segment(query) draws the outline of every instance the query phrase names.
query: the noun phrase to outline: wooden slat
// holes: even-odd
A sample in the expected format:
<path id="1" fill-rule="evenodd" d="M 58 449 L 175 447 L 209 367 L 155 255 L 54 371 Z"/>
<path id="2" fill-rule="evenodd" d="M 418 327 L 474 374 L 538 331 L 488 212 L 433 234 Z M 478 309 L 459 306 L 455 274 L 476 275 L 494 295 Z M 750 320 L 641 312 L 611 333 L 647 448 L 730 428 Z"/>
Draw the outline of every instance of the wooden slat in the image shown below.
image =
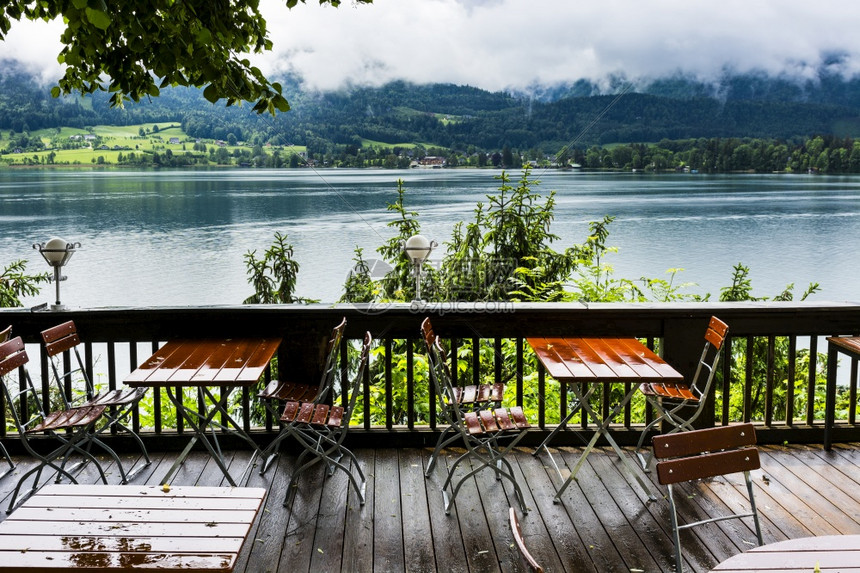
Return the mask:
<path id="1" fill-rule="evenodd" d="M 500 429 L 496 422 L 494 415 L 491 411 L 483 410 L 478 413 L 480 419 L 485 431 L 492 433 L 498 432 Z"/>
<path id="2" fill-rule="evenodd" d="M 299 411 L 296 417 L 296 420 L 303 423 L 306 423 L 310 422 L 314 408 L 314 404 L 310 402 L 306 403 L 302 403 L 299 408 Z"/>
<path id="3" fill-rule="evenodd" d="M 325 425 L 328 417 L 329 407 L 327 404 L 319 404 L 314 407 L 313 414 L 311 418 L 310 423 L 316 425 Z"/>
<path id="4" fill-rule="evenodd" d="M 723 475 L 730 473 L 755 470 L 760 467 L 758 451 L 754 448 L 746 448 L 742 449 L 718 452 L 682 458 L 661 461 L 656 464 L 657 473 L 660 483 L 664 485 Z"/>
<path id="5" fill-rule="evenodd" d="M 749 423 L 730 426 L 699 430 L 695 432 L 682 432 L 657 436 L 654 437 L 654 455 L 658 458 L 665 458 L 694 455 L 703 452 L 755 445 L 756 441 L 755 428 Z"/>
<path id="6" fill-rule="evenodd" d="M 0 570 L 20 573 L 24 568 L 31 573 L 50 572 L 71 569 L 78 571 L 99 572 L 113 570 L 127 570 L 133 568 L 162 570 L 167 571 L 182 571 L 186 573 L 204 573 L 210 571 L 230 571 L 236 555 L 214 553 L 207 555 L 127 553 L 90 553 L 83 557 L 77 552 L 25 552 L 17 551 L 0 554 Z M 11 567 L 4 566 L 11 561 L 15 564 Z"/>
<path id="7" fill-rule="evenodd" d="M 246 522 L 253 518 L 256 508 L 244 510 L 218 509 L 201 509 L 191 510 L 185 509 L 153 507 L 137 509 L 114 508 L 90 508 L 88 503 L 88 507 L 84 509 L 73 507 L 49 509 L 53 521 L 61 522 L 65 521 L 80 522 L 84 525 L 100 522 L 124 522 L 145 519 L 158 522 L 184 524 L 202 523 L 211 527 L 227 523 Z M 7 521 L 30 521 L 37 522 L 45 512 L 45 508 L 28 506 L 17 509 L 13 518 Z M 70 533 L 74 528 L 74 524 L 70 524 Z"/>
<path id="8" fill-rule="evenodd" d="M 328 419 L 326 423 L 331 428 L 340 427 L 343 425 L 343 416 L 345 411 L 343 407 L 339 406 L 335 406 L 330 409 Z"/>
<path id="9" fill-rule="evenodd" d="M 213 540 L 211 536 L 201 537 L 186 537 L 182 539 L 161 536 L 139 537 L 132 539 L 117 536 L 98 538 L 99 549 L 105 552 L 129 552 L 206 553 L 213 551 Z M 0 552 L 7 551 L 40 551 L 45 552 L 52 551 L 67 551 L 69 547 L 68 542 L 57 536 L 40 535 L 35 533 L 19 535 L 12 534 L 6 535 L 0 535 Z M 239 552 L 244 538 L 240 537 L 219 537 L 217 550 L 225 552 Z M 85 539 L 86 535 L 80 538 Z"/>
<path id="10" fill-rule="evenodd" d="M 460 396 L 458 396 L 458 402 L 464 404 L 471 404 L 476 402 L 477 396 L 477 387 L 473 385 L 469 385 L 460 387 L 462 390 Z"/>

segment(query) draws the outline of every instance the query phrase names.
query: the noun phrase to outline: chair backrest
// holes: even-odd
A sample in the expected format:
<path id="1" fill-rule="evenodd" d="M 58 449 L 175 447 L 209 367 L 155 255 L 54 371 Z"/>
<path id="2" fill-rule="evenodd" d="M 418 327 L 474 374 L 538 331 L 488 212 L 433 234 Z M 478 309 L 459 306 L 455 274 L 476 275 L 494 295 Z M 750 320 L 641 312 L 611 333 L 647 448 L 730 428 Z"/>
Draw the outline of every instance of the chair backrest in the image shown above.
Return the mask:
<path id="1" fill-rule="evenodd" d="M 370 332 L 366 332 L 364 337 L 357 370 L 349 389 L 349 394 L 347 406 L 345 409 L 344 419 L 342 423 L 343 427 L 348 427 L 356 404 L 357 398 L 361 392 L 361 388 L 367 368 L 369 364 L 369 355 L 373 339 Z"/>
<path id="2" fill-rule="evenodd" d="M 78 347 L 82 343 L 76 327 L 73 321 L 68 321 L 41 332 L 45 350 L 48 356 L 58 389 L 66 402 L 66 409 L 70 406 L 67 393 L 71 390 L 74 375 L 80 376 L 84 383 L 84 392 L 88 400 L 94 396 L 95 389 L 92 381 L 86 371 Z M 70 351 L 74 356 L 78 366 L 72 367 L 67 363 L 63 364 L 63 353 Z"/>
<path id="3" fill-rule="evenodd" d="M 346 325 L 345 316 L 340 323 L 333 328 L 329 339 L 326 346 L 325 362 L 324 363 L 320 382 L 316 396 L 313 401 L 318 402 L 326 400 L 328 395 L 334 384 L 336 374 L 339 368 L 339 359 L 342 339 Z"/>
<path id="4" fill-rule="evenodd" d="M 421 329 L 422 337 L 424 341 L 428 348 L 434 344 L 436 338 L 429 316 L 422 321 L 421 325 Z"/>
<path id="5" fill-rule="evenodd" d="M 425 319 L 421 326 L 426 349 L 431 382 L 436 393 L 439 405 L 446 423 L 452 424 L 460 418 L 460 411 L 458 407 L 453 387 L 446 353 L 438 336 L 434 335 L 432 329 L 429 325 L 429 319 Z"/>
<path id="6" fill-rule="evenodd" d="M 23 435 L 27 429 L 45 417 L 45 413 L 37 390 L 33 384 L 25 365 L 30 361 L 21 337 L 16 337 L 0 344 L 0 382 L 6 401 L 6 405 L 12 415 L 18 433 Z M 23 373 L 19 384 L 13 388 L 9 386 L 13 383 L 13 378 L 10 374 L 19 367 Z M 34 407 L 39 416 L 30 417 L 26 413 L 33 410 Z"/>
<path id="7" fill-rule="evenodd" d="M 659 484 L 664 485 L 758 469 L 760 465 L 759 453 L 755 446 L 756 442 L 755 430 L 753 424 L 741 424 L 670 434 L 658 435 L 653 438 L 654 457 L 658 459 L 656 467 Z"/>
<path id="8" fill-rule="evenodd" d="M 0 333 L 0 343 L 6 342 L 11 336 L 12 326 L 10 325 L 3 329 Z"/>
<path id="9" fill-rule="evenodd" d="M 705 333 L 705 342 L 703 351 L 697 365 L 691 388 L 700 398 L 707 395 L 717 370 L 723 343 L 728 333 L 729 328 L 727 324 L 716 317 L 712 316 Z"/>

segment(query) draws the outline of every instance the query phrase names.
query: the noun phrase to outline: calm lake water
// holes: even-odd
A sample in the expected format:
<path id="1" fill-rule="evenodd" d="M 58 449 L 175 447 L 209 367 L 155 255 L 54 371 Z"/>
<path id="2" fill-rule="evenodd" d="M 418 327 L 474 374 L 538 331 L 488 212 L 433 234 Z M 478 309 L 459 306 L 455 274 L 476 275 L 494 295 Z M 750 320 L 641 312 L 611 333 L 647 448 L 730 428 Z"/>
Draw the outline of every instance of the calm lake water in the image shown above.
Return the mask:
<path id="1" fill-rule="evenodd" d="M 73 307 L 237 304 L 250 294 L 243 254 L 268 248 L 275 232 L 287 233 L 300 265 L 298 294 L 328 302 L 338 299 L 357 245 L 368 259 L 391 233 L 386 206 L 396 198 L 396 179 L 405 180 L 408 207 L 419 212 L 423 234 L 444 243 L 456 221 L 471 219 L 476 204 L 498 188 L 495 171 L 473 170 L 372 171 L 354 170 L 87 171 L 81 170 L 0 170 L 0 266 L 17 259 L 28 259 L 31 273 L 49 269 L 31 245 L 56 236 L 83 243 L 64 271 L 69 278 L 62 285 L 62 302 Z M 860 300 L 860 267 L 856 248 L 860 232 L 860 177 L 830 177 L 799 175 L 733 175 L 729 176 L 566 173 L 535 171 L 542 192 L 557 191 L 557 207 L 553 231 L 561 237 L 557 250 L 586 239 L 589 222 L 613 214 L 609 243 L 620 250 L 608 258 L 619 278 L 666 277 L 667 268 L 685 268 L 676 281 L 697 283 L 687 291 L 716 296 L 729 283 L 734 263 L 749 265 L 755 296 L 773 296 L 793 282 L 799 295 L 812 280 L 822 284 L 816 300 Z M 52 284 L 24 302 L 29 306 L 54 300 Z"/>

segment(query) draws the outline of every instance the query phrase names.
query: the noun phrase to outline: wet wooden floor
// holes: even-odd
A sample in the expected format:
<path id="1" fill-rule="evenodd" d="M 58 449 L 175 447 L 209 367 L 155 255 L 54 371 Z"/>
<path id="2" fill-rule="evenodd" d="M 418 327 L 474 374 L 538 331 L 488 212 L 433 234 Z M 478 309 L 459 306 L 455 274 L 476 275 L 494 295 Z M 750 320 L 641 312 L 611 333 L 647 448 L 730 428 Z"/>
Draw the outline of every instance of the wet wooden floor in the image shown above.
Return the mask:
<path id="1" fill-rule="evenodd" d="M 422 476 L 431 450 L 417 449 L 356 450 L 356 454 L 367 476 L 367 501 L 361 506 L 343 471 L 326 478 L 321 470 L 308 472 L 300 481 L 292 510 L 282 507 L 295 459 L 287 450 L 264 477 L 254 470 L 243 485 L 266 487 L 270 491 L 234 570 L 251 573 L 275 572 L 526 571 L 530 569 L 516 547 L 508 518 L 508 507 L 515 503 L 510 485 L 495 480 L 492 471 L 483 471 L 463 485 L 450 516 L 445 516 L 440 488 L 447 468 L 440 466 L 429 479 Z M 647 497 L 610 451 L 600 449 L 589 457 L 576 482 L 564 493 L 561 505 L 552 503 L 557 476 L 545 457 L 534 457 L 529 450 L 518 450 L 512 461 L 525 493 L 529 514 L 517 511 L 528 549 L 546 571 L 591 572 L 650 572 L 675 571 L 666 493 L 651 473 L 648 477 L 657 501 L 647 503 Z M 860 444 L 836 444 L 830 453 L 815 446 L 761 447 L 763 469 L 754 473 L 756 499 L 760 510 L 765 543 L 800 537 L 860 533 Z M 707 571 L 726 558 L 756 545 L 751 520 L 715 522 L 681 533 L 687 571 Z M 678 497 L 681 520 L 698 520 L 748 506 L 742 475 L 685 485 Z M 193 452 L 172 481 L 176 485 L 228 485 L 214 463 L 203 453 Z M 177 453 L 155 453 L 152 464 L 130 482 L 158 485 Z M 6 505 L 18 477 L 34 462 L 18 456 L 16 472 L 0 480 L 0 492 Z M 232 473 L 239 475 L 249 459 L 248 451 L 229 452 Z M 77 476 L 81 483 L 97 483 L 95 468 L 87 467 Z M 561 456 L 572 465 L 579 450 L 562 449 Z M 110 484 L 120 482 L 116 468 L 107 466 Z M 446 450 L 445 463 L 454 461 L 457 449 Z"/>

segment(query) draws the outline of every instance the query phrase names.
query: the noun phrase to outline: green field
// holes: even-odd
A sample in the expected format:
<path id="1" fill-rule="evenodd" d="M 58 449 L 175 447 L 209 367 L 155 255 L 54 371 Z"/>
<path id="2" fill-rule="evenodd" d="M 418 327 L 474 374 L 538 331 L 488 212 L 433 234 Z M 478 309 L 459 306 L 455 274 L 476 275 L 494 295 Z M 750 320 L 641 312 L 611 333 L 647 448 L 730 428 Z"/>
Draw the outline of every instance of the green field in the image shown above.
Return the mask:
<path id="1" fill-rule="evenodd" d="M 85 129 L 77 128 L 55 128 L 33 131 L 30 135 L 41 139 L 48 149 L 36 152 L 8 153 L 0 155 L 0 165 L 44 164 L 49 161 L 48 156 L 53 153 L 53 165 L 64 165 L 117 164 L 119 155 L 137 154 L 155 152 L 162 153 L 169 150 L 175 155 L 186 153 L 201 154 L 224 147 L 231 156 L 235 150 L 253 151 L 251 145 L 219 145 L 213 140 L 200 140 L 206 147 L 206 151 L 194 151 L 193 147 L 198 140 L 187 135 L 178 124 L 147 124 L 123 126 L 100 125 Z M 306 146 L 291 146 L 280 150 L 285 156 L 306 151 Z M 61 145 L 68 143 L 74 135 L 83 138 L 75 143 L 81 146 L 73 149 L 60 149 Z M 7 149 L 10 143 L 9 132 L 0 132 L 0 149 Z M 91 143 L 84 140 L 87 135 L 97 136 Z M 266 153 L 271 154 L 274 149 L 264 148 Z M 176 138 L 179 143 L 171 143 L 171 138 Z"/>

